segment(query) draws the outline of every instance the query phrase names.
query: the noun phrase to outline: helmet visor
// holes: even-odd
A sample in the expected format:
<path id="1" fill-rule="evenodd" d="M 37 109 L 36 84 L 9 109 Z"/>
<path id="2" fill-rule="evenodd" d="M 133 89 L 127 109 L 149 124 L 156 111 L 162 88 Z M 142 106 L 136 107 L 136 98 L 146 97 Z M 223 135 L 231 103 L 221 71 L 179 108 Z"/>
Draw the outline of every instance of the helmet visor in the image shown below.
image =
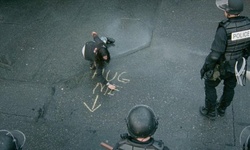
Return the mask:
<path id="1" fill-rule="evenodd" d="M 240 135 L 240 144 L 241 148 L 245 145 L 246 147 L 247 143 L 245 142 L 249 141 L 250 135 L 250 126 L 246 126 L 248 127 L 245 127 L 242 131 Z"/>
<path id="2" fill-rule="evenodd" d="M 224 11 L 227 11 L 228 7 L 228 0 L 216 0 L 216 6 L 220 9 Z"/>

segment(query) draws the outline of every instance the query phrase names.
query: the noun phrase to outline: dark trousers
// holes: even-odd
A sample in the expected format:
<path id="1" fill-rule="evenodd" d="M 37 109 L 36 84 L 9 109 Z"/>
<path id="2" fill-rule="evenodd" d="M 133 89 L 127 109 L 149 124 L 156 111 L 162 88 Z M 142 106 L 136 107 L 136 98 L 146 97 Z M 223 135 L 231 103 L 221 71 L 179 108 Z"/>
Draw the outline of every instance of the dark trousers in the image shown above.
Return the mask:
<path id="1" fill-rule="evenodd" d="M 224 82 L 223 93 L 219 101 L 219 107 L 223 109 L 226 109 L 231 103 L 233 99 L 234 95 L 234 90 L 236 86 L 237 81 L 234 73 L 227 72 L 225 76 L 222 80 L 217 79 L 216 81 L 212 80 L 205 80 L 205 105 L 208 109 L 213 110 L 215 110 L 217 103 L 217 93 L 216 88 L 220 83 L 223 79 Z"/>

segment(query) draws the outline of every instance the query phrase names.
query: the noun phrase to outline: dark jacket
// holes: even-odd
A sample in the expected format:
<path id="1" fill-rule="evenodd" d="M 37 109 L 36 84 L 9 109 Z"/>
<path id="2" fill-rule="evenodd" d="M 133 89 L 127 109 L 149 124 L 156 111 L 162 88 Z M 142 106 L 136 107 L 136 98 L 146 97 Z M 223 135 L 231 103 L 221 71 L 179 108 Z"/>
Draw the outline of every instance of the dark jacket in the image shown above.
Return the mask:
<path id="1" fill-rule="evenodd" d="M 91 62 L 96 64 L 96 70 L 98 81 L 99 82 L 105 85 L 109 82 L 103 77 L 102 72 L 102 71 L 107 63 L 109 63 L 110 59 L 110 54 L 107 48 L 107 47 L 103 41 L 102 41 L 97 35 L 93 37 L 94 41 L 90 41 L 85 43 L 85 53 L 84 55 L 86 60 L 90 61 Z M 104 56 L 107 55 L 108 57 L 108 59 L 107 60 L 103 60 L 103 56 Z M 97 49 L 97 51 L 95 53 L 94 50 L 96 47 Z"/>

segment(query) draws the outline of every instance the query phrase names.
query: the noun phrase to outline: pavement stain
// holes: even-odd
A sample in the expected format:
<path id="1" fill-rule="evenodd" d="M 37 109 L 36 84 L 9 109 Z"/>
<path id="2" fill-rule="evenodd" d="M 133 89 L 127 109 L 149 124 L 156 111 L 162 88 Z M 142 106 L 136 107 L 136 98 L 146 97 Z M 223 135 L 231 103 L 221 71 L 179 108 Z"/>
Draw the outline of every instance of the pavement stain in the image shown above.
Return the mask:
<path id="1" fill-rule="evenodd" d="M 64 81 L 63 82 L 63 83 L 65 87 L 65 88 L 70 89 L 76 88 L 78 86 L 82 84 L 85 78 L 85 74 L 82 72 L 78 74 L 75 74 L 77 75 L 70 77 L 72 78 L 69 78 Z"/>
<path id="2" fill-rule="evenodd" d="M 9 57 L 9 55 L 4 55 L 0 57 L 0 67 L 7 70 L 12 70 L 11 61 Z"/>
<path id="3" fill-rule="evenodd" d="M 38 109 L 37 114 L 38 112 L 38 115 L 36 119 L 36 121 L 37 123 L 39 119 L 44 118 L 45 112 L 45 107 L 43 105 L 43 107 Z"/>
<path id="4" fill-rule="evenodd" d="M 98 130 L 88 129 L 86 131 L 92 134 L 95 134 L 97 131 Z"/>

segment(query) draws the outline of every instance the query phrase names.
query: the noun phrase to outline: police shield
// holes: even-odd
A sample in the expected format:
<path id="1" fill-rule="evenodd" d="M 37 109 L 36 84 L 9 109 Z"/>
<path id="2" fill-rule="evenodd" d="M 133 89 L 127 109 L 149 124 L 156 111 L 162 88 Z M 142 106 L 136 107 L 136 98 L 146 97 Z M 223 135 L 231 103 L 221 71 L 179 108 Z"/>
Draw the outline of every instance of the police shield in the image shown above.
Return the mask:
<path id="1" fill-rule="evenodd" d="M 216 0 L 216 6 L 220 9 L 224 11 L 226 11 L 228 7 L 228 0 Z"/>
<path id="2" fill-rule="evenodd" d="M 242 131 L 240 135 L 240 144 L 241 148 L 242 148 L 245 149 L 243 148 L 247 149 L 247 143 L 250 142 L 249 139 L 250 141 L 250 126 L 246 126 L 248 127 L 245 127 Z"/>

